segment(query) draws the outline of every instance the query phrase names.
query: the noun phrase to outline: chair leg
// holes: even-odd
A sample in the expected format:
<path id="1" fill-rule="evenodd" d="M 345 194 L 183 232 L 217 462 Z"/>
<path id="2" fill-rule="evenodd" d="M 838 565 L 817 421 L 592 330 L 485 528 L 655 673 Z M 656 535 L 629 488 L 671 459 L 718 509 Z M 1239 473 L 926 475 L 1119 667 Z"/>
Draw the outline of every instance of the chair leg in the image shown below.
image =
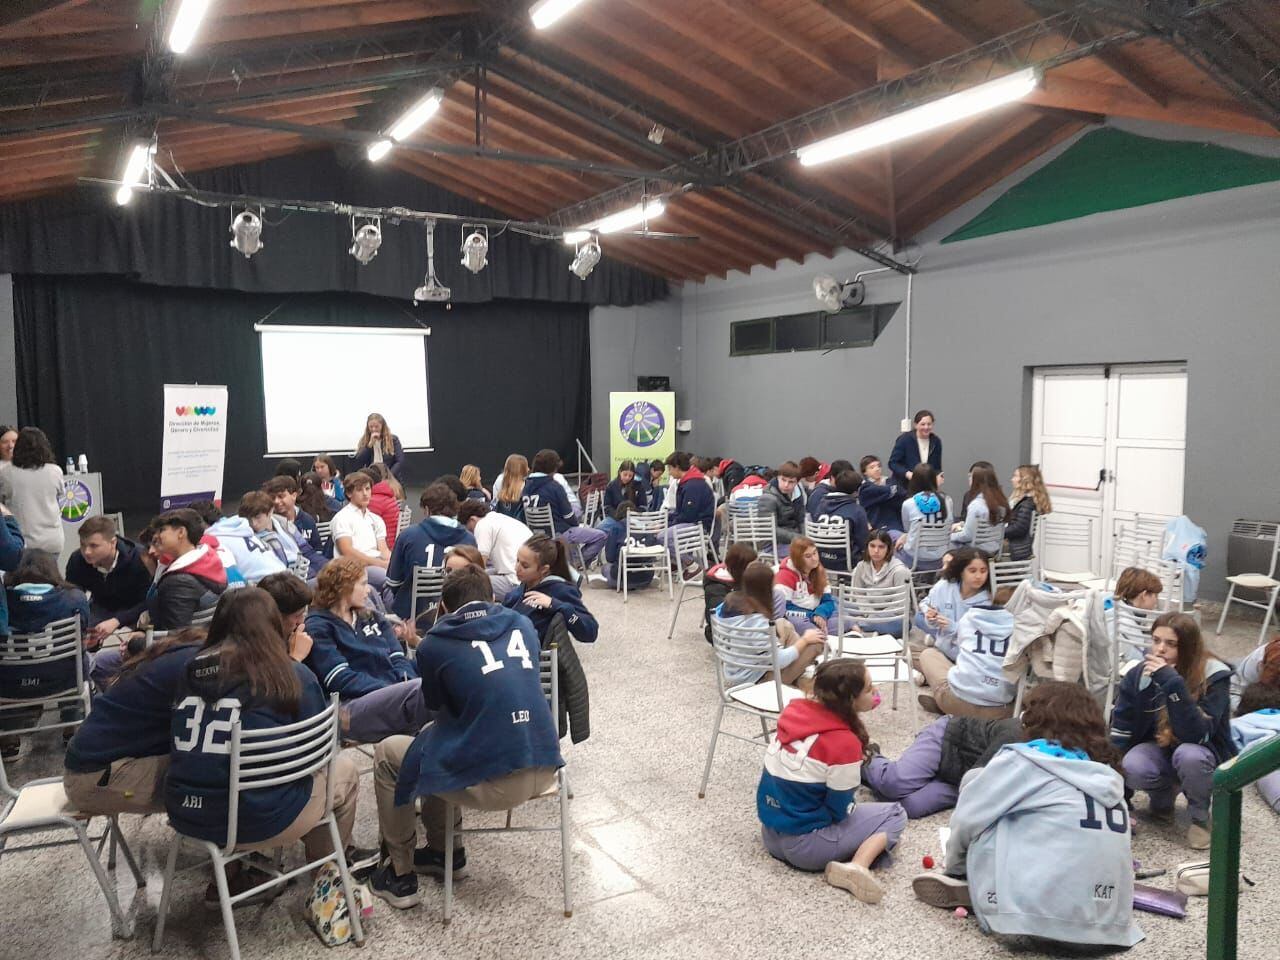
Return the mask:
<path id="1" fill-rule="evenodd" d="M 339 871 L 350 920 L 353 938 L 357 946 L 363 946 L 365 941 L 360 914 L 360 908 L 354 893 L 354 885 L 349 870 L 341 837 L 338 828 L 335 816 L 331 814 L 329 818 L 329 831 L 335 854 L 335 858 Z"/>
<path id="2" fill-rule="evenodd" d="M 162 947 L 165 927 L 179 851 L 183 841 L 181 835 L 176 834 L 171 844 L 165 870 L 160 902 L 158 908 L 156 926 L 153 938 L 152 951 L 159 952 Z"/>
<path id="3" fill-rule="evenodd" d="M 1220 637 L 1232 601 L 1234 597 L 1235 584 L 1231 584 L 1227 596 L 1224 601 L 1219 621 L 1216 630 L 1216 636 Z"/>
<path id="4" fill-rule="evenodd" d="M 111 817 L 108 822 L 113 835 L 118 841 L 120 851 L 131 871 L 138 887 L 145 887 L 146 883 L 145 878 L 141 872 L 119 826 L 118 817 Z"/>
<path id="5" fill-rule="evenodd" d="M 509 809 L 506 811 L 505 826 L 506 829 L 510 829 L 512 824 L 513 810 Z"/>
<path id="6" fill-rule="evenodd" d="M 759 716 L 762 728 L 762 738 L 765 742 L 767 744 L 770 733 L 767 719 L 763 716 Z"/>
<path id="7" fill-rule="evenodd" d="M 116 831 L 112 829 L 114 823 L 114 819 L 108 818 L 106 837 L 108 845 L 108 852 L 107 867 L 108 871 L 114 871 L 116 866 Z"/>
<path id="8" fill-rule="evenodd" d="M 225 868 L 225 864 L 222 859 L 217 853 L 213 853 L 211 857 L 215 883 L 218 889 L 220 905 L 224 927 L 232 960 L 240 960 L 240 952 Z"/>
<path id="9" fill-rule="evenodd" d="M 712 766 L 713 759 L 724 711 L 724 704 L 722 699 L 718 706 L 717 714 L 714 723 L 704 769 L 704 773 L 698 795 L 699 800 L 704 798 Z"/>
<path id="10" fill-rule="evenodd" d="M 907 646 L 904 640 L 902 658 L 901 662 L 906 674 L 906 679 L 912 715 L 912 727 L 913 733 L 919 730 L 917 695 L 912 666 L 910 660 L 910 656 Z"/>
<path id="11" fill-rule="evenodd" d="M 454 824 L 454 805 L 446 801 L 445 806 L 445 832 L 443 910 L 443 924 L 447 925 L 451 921 L 453 886 L 453 860 L 455 839 Z"/>
<path id="12" fill-rule="evenodd" d="M 108 875 L 92 845 L 84 825 L 73 821 L 73 829 L 106 900 L 112 919 L 112 929 L 113 939 L 132 939 L 134 935 L 133 925 L 123 914 L 116 892 L 113 879 Z"/>
<path id="13" fill-rule="evenodd" d="M 679 600 L 675 603 L 671 619 L 667 636 L 668 640 L 672 638 L 680 609 L 683 602 L 686 585 L 682 578 L 682 584 L 679 596 Z"/>
<path id="14" fill-rule="evenodd" d="M 1277 596 L 1280 595 L 1280 588 L 1275 588 L 1268 594 L 1267 601 L 1267 608 L 1259 635 L 1258 646 L 1262 646 L 1266 641 L 1267 632 L 1274 613 Z"/>
<path id="15" fill-rule="evenodd" d="M 570 840 L 570 821 L 568 780 L 562 767 L 558 772 L 559 781 L 562 860 L 562 877 L 564 900 L 564 915 L 567 919 L 572 916 L 573 907 L 572 898 Z"/>

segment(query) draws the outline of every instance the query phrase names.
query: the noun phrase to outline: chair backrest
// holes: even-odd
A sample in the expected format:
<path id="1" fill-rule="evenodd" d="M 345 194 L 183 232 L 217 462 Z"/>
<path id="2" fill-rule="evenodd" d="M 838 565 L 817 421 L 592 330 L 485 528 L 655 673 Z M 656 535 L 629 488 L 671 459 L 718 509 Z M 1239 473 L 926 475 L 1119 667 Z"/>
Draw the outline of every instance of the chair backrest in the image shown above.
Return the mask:
<path id="1" fill-rule="evenodd" d="M 1265 576 L 1275 578 L 1280 552 L 1280 524 L 1276 523 L 1238 520 L 1232 524 L 1231 536 L 1271 541 L 1269 566 Z"/>
<path id="2" fill-rule="evenodd" d="M 196 611 L 192 617 L 191 626 L 200 626 L 207 627 L 212 621 L 216 608 L 216 604 Z"/>
<path id="3" fill-rule="evenodd" d="M 38 698 L 9 701 L 0 701 L 0 717 L 7 712 L 22 711 L 82 696 L 85 686 L 83 666 L 81 624 L 78 615 L 52 622 L 37 633 L 0 636 L 0 665 L 9 670 L 23 666 L 41 667 L 60 662 L 66 662 L 69 677 L 75 678 L 67 687 L 47 693 Z M 19 721 L 20 728 L 4 730 L 6 734 L 26 733 L 55 726 L 68 726 L 62 723 L 40 724 L 41 717 L 37 715 L 31 722 Z"/>
<path id="4" fill-rule="evenodd" d="M 412 509 L 409 504 L 405 503 L 400 506 L 398 517 L 398 524 L 396 534 L 398 536 L 412 524 Z"/>
<path id="5" fill-rule="evenodd" d="M 1022 580 L 1035 580 L 1035 562 L 1033 558 L 1024 561 L 1006 560 L 999 560 L 990 562 L 990 572 L 992 583 L 992 592 L 1002 586 L 1019 584 Z"/>
<path id="6" fill-rule="evenodd" d="M 125 536 L 124 522 L 124 514 L 120 511 L 103 515 L 112 520 L 117 532 L 120 536 Z"/>
<path id="7" fill-rule="evenodd" d="M 1121 655 L 1125 654 L 1134 659 L 1141 658 L 1150 645 L 1152 625 L 1155 619 L 1162 614 L 1162 610 L 1147 610 L 1132 606 L 1117 599 L 1113 606 L 1112 636 L 1115 659 L 1114 667 L 1117 673 L 1122 662 Z"/>
<path id="8" fill-rule="evenodd" d="M 738 514 L 730 514 L 730 543 L 747 543 L 753 546 L 762 545 L 769 545 L 773 556 L 777 559 L 778 551 L 776 517 L 772 514 L 763 514 L 752 511 Z"/>
<path id="9" fill-rule="evenodd" d="M 929 563 L 943 556 L 950 548 L 951 525 L 947 522 L 929 522 L 920 520 L 913 525 L 912 532 L 914 541 L 911 546 L 912 563 L 911 570 L 916 571 L 922 559 Z"/>
<path id="10" fill-rule="evenodd" d="M 603 518 L 603 490 L 596 489 L 587 492 L 584 508 L 583 523 L 589 526 Z"/>
<path id="11" fill-rule="evenodd" d="M 673 534 L 675 556 L 683 558 L 692 556 L 699 564 L 699 571 L 690 577 L 686 577 L 682 569 L 681 576 L 682 582 L 701 582 L 701 573 L 710 567 L 708 555 L 708 542 L 701 524 L 690 524 L 675 528 Z"/>
<path id="12" fill-rule="evenodd" d="M 410 620 L 416 623 L 419 610 L 425 610 L 438 603 L 441 597 L 445 572 L 443 567 L 414 566 L 411 583 L 411 603 Z"/>
<path id="13" fill-rule="evenodd" d="M 1129 529 L 1121 528 L 1113 539 L 1112 562 L 1113 571 L 1117 574 L 1125 568 L 1133 566 L 1147 568 L 1152 561 L 1159 559 L 1160 551 L 1158 543 L 1154 543 L 1147 537 Z"/>
<path id="14" fill-rule="evenodd" d="M 329 767 L 324 818 L 332 813 L 334 784 L 333 768 L 339 749 L 338 695 L 334 694 L 325 710 L 305 720 L 275 727 L 250 730 L 244 730 L 237 712 L 231 726 L 230 755 L 230 772 L 226 855 L 233 853 L 237 840 L 239 795 L 255 790 L 266 789 L 310 778 L 318 771 Z"/>
<path id="15" fill-rule="evenodd" d="M 626 513 L 626 530 L 628 538 L 644 536 L 661 538 L 665 533 L 668 527 L 668 515 L 666 511 L 661 509 L 656 511 L 644 512 L 633 510 Z"/>
<path id="16" fill-rule="evenodd" d="M 1126 525 L 1138 536 L 1152 543 L 1157 554 L 1163 552 L 1163 544 L 1165 537 L 1166 527 L 1170 518 L 1155 515 L 1139 513 Z"/>
<path id="17" fill-rule="evenodd" d="M 726 495 L 725 485 L 720 477 L 714 477 L 711 481 L 712 491 L 717 503 L 723 501 Z"/>
<path id="18" fill-rule="evenodd" d="M 978 519 L 975 523 L 975 529 L 973 541 L 973 546 L 992 554 L 999 554 L 1004 538 L 1006 525 L 1002 523 L 993 524 L 986 520 Z"/>
<path id="19" fill-rule="evenodd" d="M 331 541 L 331 520 L 322 520 L 316 522 L 316 527 L 317 533 L 323 545 Z"/>
<path id="20" fill-rule="evenodd" d="M 902 620 L 902 636 L 906 635 L 909 622 L 913 594 L 910 583 L 884 587 L 857 587 L 845 582 L 836 582 L 833 587 L 837 608 L 836 622 L 842 632 L 859 622 L 891 623 L 896 620 Z"/>
<path id="21" fill-rule="evenodd" d="M 841 517 L 826 517 L 816 521 L 806 515 L 804 522 L 804 536 L 813 541 L 820 550 L 849 552 L 849 529 L 847 520 Z"/>
<path id="22" fill-rule="evenodd" d="M 747 626 L 727 625 L 719 616 L 711 616 L 710 621 L 713 651 L 715 658 L 721 698 L 728 704 L 724 667 L 728 667 L 750 671 L 757 674 L 770 672 L 775 684 L 776 702 L 782 704 L 781 675 L 777 661 L 777 648 L 771 627 L 767 623 L 759 626 Z"/>
<path id="23" fill-rule="evenodd" d="M 548 536 L 554 538 L 556 534 L 551 506 L 547 505 L 536 506 L 526 503 L 524 508 L 525 524 L 535 533 L 544 533 Z"/>
<path id="24" fill-rule="evenodd" d="M 288 564 L 288 568 L 291 573 L 303 580 L 308 578 L 310 567 L 310 560 L 306 557 L 300 555 Z"/>

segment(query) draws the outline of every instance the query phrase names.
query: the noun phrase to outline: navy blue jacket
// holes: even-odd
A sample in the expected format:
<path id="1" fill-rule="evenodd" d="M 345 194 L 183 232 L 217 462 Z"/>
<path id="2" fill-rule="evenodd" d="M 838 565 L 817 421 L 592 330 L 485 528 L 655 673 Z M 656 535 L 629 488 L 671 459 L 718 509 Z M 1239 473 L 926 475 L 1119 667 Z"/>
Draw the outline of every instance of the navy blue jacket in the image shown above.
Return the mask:
<path id="1" fill-rule="evenodd" d="M 646 488 L 635 478 L 624 488 L 619 478 L 615 477 L 604 490 L 604 504 L 607 515 L 611 516 L 624 500 L 630 500 L 639 510 L 647 509 L 648 499 Z"/>
<path id="2" fill-rule="evenodd" d="M 65 766 L 68 771 L 82 773 L 104 770 L 120 759 L 168 755 L 170 750 L 172 713 L 176 690 L 185 676 L 187 665 L 200 649 L 199 642 L 171 648 L 156 658 L 120 675 L 116 681 L 94 697 L 92 710 L 77 730 L 66 751 Z"/>
<path id="3" fill-rule="evenodd" d="M 862 560 L 869 534 L 867 515 L 856 497 L 836 491 L 831 491 L 822 498 L 819 517 L 837 517 L 847 521 L 850 549 L 850 561 L 853 566 Z M 853 567 L 845 567 L 845 553 L 819 549 L 819 557 L 826 570 L 848 571 Z"/>
<path id="4" fill-rule="evenodd" d="M 1216 762 L 1220 764 L 1237 753 L 1230 729 L 1230 681 L 1232 670 L 1228 665 L 1211 658 L 1206 665 L 1207 689 L 1197 702 L 1190 699 L 1183 677 L 1171 666 L 1163 667 L 1144 679 L 1142 663 L 1135 663 L 1121 678 L 1111 720 L 1110 740 L 1123 753 L 1141 743 L 1155 739 L 1161 707 L 1167 710 L 1170 727 L 1178 743 L 1206 745 L 1213 753 Z"/>
<path id="5" fill-rule="evenodd" d="M 807 495 L 805 503 L 805 512 L 811 520 L 817 521 L 822 513 L 822 502 L 827 493 L 833 490 L 832 485 L 820 481 Z"/>
<path id="6" fill-rule="evenodd" d="M 6 590 L 9 610 L 9 629 L 12 634 L 38 633 L 51 622 L 79 615 L 82 631 L 89 625 L 89 606 L 86 597 L 78 590 L 67 590 L 47 585 L 26 584 Z M 17 666 L 0 663 L 0 697 L 16 699 L 37 699 L 73 689 L 75 684 L 75 665 L 72 659 L 67 658 L 47 663 Z"/>
<path id="7" fill-rule="evenodd" d="M 512 502 L 495 499 L 492 504 L 492 509 L 497 512 L 519 520 L 524 521 L 524 510 L 523 501 L 516 501 Z"/>
<path id="8" fill-rule="evenodd" d="M 324 542 L 319 532 L 316 520 L 312 515 L 301 509 L 296 509 L 293 522 L 300 533 L 304 536 L 311 548 L 317 553 L 323 553 L 324 547 Z"/>
<path id="9" fill-rule="evenodd" d="M 407 657 L 390 624 L 376 613 L 367 612 L 358 616 L 354 627 L 328 610 L 314 610 L 306 617 L 305 628 L 313 641 L 312 651 L 304 662 L 320 682 L 326 696 L 337 692 L 343 701 L 355 699 L 395 683 L 418 677 L 413 661 Z"/>
<path id="10" fill-rule="evenodd" d="M 442 518 L 427 517 L 398 535 L 391 555 L 386 578 L 387 586 L 396 591 L 391 610 L 402 619 L 408 619 L 411 612 L 413 571 L 417 567 L 439 567 L 444 564 L 446 551 L 459 544 L 475 546 L 475 538 L 464 526 L 446 523 Z"/>
<path id="11" fill-rule="evenodd" d="M 551 475 L 540 473 L 533 473 L 528 476 L 523 491 L 522 498 L 526 514 L 529 507 L 537 507 L 550 506 L 556 535 L 579 525 L 565 490 Z"/>
<path id="12" fill-rule="evenodd" d="M 908 482 L 906 473 L 920 463 L 918 442 L 914 431 L 908 431 L 899 435 L 894 444 L 888 465 L 892 478 L 905 488 Z M 929 440 L 929 454 L 927 463 L 938 471 L 942 471 L 942 442 L 936 434 L 931 434 Z"/>
<path id="13" fill-rule="evenodd" d="M 10 516 L 0 517 L 0 571 L 17 568 L 25 541 L 16 519 Z M 7 603 L 4 590 L 0 589 L 0 636 L 7 636 L 9 631 L 8 622 Z"/>
<path id="14" fill-rule="evenodd" d="M 292 714 L 258 700 L 241 680 L 220 679 L 218 648 L 207 648 L 190 660 L 179 684 L 172 713 L 170 762 L 165 785 L 165 805 L 172 826 L 184 835 L 225 845 L 229 794 L 231 725 L 238 716 L 244 730 L 262 729 L 298 722 L 324 711 L 329 705 L 314 676 L 301 664 L 292 665 L 302 687 L 298 710 Z M 276 836 L 290 826 L 309 802 L 313 790 L 311 777 L 275 787 L 255 790 L 240 795 L 236 841 L 253 844 Z"/>
<path id="15" fill-rule="evenodd" d="M 117 619 L 122 626 L 134 626 L 146 606 L 147 594 L 152 582 L 152 575 L 143 562 L 141 547 L 122 536 L 116 536 L 117 559 L 114 568 L 104 575 L 86 561 L 78 550 L 67 559 L 66 579 L 92 596 L 92 606 L 102 613 L 101 619 Z"/>
<path id="16" fill-rule="evenodd" d="M 859 489 L 858 499 L 866 513 L 872 529 L 898 529 L 901 525 L 901 504 L 905 496 L 905 490 L 895 480 L 889 480 L 882 484 L 869 480 L 864 480 Z"/>
<path id="17" fill-rule="evenodd" d="M 396 786 L 396 805 L 408 804 L 415 798 L 458 790 L 529 767 L 562 767 L 557 729 L 540 682 L 539 656 L 540 646 L 536 630 L 527 618 L 496 604 L 472 602 L 437 621 L 416 650 L 425 706 L 435 712 L 435 721 L 418 734 L 405 756 Z"/>
<path id="18" fill-rule="evenodd" d="M 393 436 L 393 452 L 389 458 L 384 454 L 383 462 L 391 473 L 398 479 L 400 478 L 404 460 L 404 453 L 401 442 L 398 437 Z M 352 459 L 352 470 L 359 470 L 371 466 L 373 462 L 373 448 L 366 446 L 355 453 Z"/>
<path id="19" fill-rule="evenodd" d="M 679 482 L 677 489 L 677 507 L 670 519 L 671 525 L 682 523 L 701 523 L 706 531 L 710 532 L 715 514 L 715 497 L 704 475 L 695 468 L 691 468 Z"/>
<path id="20" fill-rule="evenodd" d="M 530 619 L 537 629 L 539 638 L 544 638 L 555 613 L 561 613 L 572 636 L 580 642 L 589 643 L 595 641 L 598 635 L 598 622 L 584 604 L 579 588 L 557 576 L 549 576 L 534 587 L 526 589 L 522 583 L 506 595 L 503 604 Z M 523 599 L 526 592 L 543 592 L 553 600 L 551 608 L 536 608 L 525 603 Z"/>

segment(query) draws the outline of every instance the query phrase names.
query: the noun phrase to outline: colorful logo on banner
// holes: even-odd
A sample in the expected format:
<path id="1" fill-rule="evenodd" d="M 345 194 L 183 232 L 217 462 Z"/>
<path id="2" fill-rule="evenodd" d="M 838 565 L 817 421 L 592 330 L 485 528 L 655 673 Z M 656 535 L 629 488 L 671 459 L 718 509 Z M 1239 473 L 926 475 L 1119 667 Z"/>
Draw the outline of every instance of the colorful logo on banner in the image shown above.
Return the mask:
<path id="1" fill-rule="evenodd" d="M 618 428 L 623 439 L 636 447 L 648 447 L 658 442 L 665 433 L 666 425 L 664 416 L 658 407 L 647 401 L 636 401 L 626 406 L 619 419 Z"/>
<path id="2" fill-rule="evenodd" d="M 62 490 L 58 498 L 58 505 L 63 521 L 69 523 L 78 523 L 87 515 L 92 505 L 92 495 L 87 485 L 76 479 L 68 478 L 64 480 Z"/>
<path id="3" fill-rule="evenodd" d="M 214 416 L 217 412 L 217 408 L 213 406 L 197 406 L 188 405 L 184 406 L 175 406 L 175 414 L 180 417 L 195 416 L 199 417 L 204 416 Z"/>

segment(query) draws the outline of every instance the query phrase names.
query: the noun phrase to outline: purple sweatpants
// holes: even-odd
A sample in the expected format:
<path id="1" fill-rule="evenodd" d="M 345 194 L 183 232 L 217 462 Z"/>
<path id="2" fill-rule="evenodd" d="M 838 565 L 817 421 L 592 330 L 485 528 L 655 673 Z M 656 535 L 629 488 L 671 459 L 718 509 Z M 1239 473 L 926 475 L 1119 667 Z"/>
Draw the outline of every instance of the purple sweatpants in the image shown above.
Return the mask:
<path id="1" fill-rule="evenodd" d="M 1194 744 L 1181 744 L 1173 748 L 1165 748 L 1151 740 L 1135 745 L 1124 755 L 1122 763 L 1126 785 L 1131 789 L 1147 792 L 1153 806 L 1159 809 L 1171 809 L 1175 801 L 1175 791 L 1179 786 L 1186 797 L 1189 812 L 1193 821 L 1204 824 L 1208 819 L 1212 780 L 1217 764 L 1212 751 L 1205 746 Z"/>
<path id="2" fill-rule="evenodd" d="M 891 851 L 896 845 L 907 822 L 907 814 L 898 803 L 858 803 L 844 820 L 826 827 L 801 835 L 782 834 L 762 824 L 762 836 L 765 847 L 771 855 L 801 870 L 816 872 L 824 870 L 831 861 L 848 862 L 867 839 L 881 832 L 888 834 L 887 850 Z"/>
<path id="3" fill-rule="evenodd" d="M 954 807 L 958 796 L 958 787 L 936 779 L 940 764 L 943 739 L 950 717 L 945 716 L 936 720 L 919 733 L 913 742 L 895 762 L 882 756 L 875 756 L 864 766 L 863 777 L 867 785 L 882 799 L 899 802 L 910 818 L 917 819 Z"/>
<path id="4" fill-rule="evenodd" d="M 608 534 L 604 531 L 590 527 L 578 526 L 564 531 L 560 536 L 566 543 L 579 546 L 582 550 L 583 562 L 588 566 L 592 563 L 605 546 Z"/>
<path id="5" fill-rule="evenodd" d="M 1256 784 L 1259 793 L 1266 804 L 1276 813 L 1280 813 L 1280 771 L 1274 771 L 1259 779 Z"/>
<path id="6" fill-rule="evenodd" d="M 392 684 L 342 704 L 342 711 L 347 715 L 348 725 L 342 739 L 360 743 L 377 743 L 389 736 L 402 734 L 414 736 L 434 718 L 433 712 L 428 710 L 423 699 L 421 681 L 414 679 Z"/>

